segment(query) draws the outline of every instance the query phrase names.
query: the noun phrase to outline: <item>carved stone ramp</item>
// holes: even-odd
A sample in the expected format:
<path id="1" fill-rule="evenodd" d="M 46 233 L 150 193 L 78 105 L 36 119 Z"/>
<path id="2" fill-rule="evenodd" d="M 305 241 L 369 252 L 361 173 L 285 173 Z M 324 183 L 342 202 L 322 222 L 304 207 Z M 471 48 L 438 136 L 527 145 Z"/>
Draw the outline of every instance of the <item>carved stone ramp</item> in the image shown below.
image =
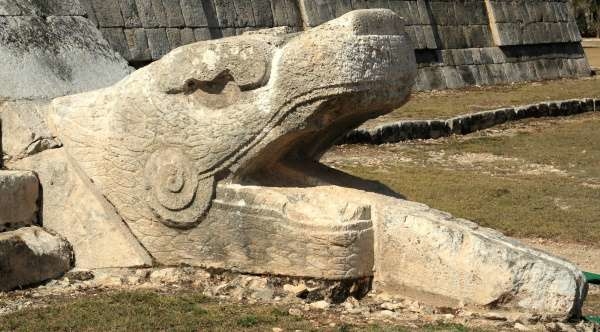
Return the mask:
<path id="1" fill-rule="evenodd" d="M 490 308 L 538 313 L 562 319 L 580 315 L 587 291 L 586 278 L 577 267 L 568 262 L 528 247 L 495 231 L 417 203 L 345 187 L 326 185 L 301 188 L 228 185 L 219 185 L 212 209 L 202 228 L 186 232 L 189 241 L 184 241 L 181 235 L 162 233 L 153 243 L 169 250 L 153 253 L 157 261 L 166 264 L 185 264 L 260 274 L 289 275 L 338 280 L 373 277 L 376 290 L 395 296 L 408 296 L 427 303 L 451 307 L 464 305 L 476 308 Z"/>

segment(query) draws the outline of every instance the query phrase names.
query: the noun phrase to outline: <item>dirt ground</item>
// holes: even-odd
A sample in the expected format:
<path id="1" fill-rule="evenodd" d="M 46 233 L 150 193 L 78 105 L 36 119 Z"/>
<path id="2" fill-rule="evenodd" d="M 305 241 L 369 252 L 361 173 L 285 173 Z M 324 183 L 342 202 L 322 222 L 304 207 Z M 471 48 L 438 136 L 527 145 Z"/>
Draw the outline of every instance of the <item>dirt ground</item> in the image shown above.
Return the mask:
<path id="1" fill-rule="evenodd" d="M 519 240 L 534 248 L 540 249 L 562 258 L 569 260 L 585 271 L 600 273 L 600 245 L 590 245 L 565 242 L 559 242 L 551 240 L 538 238 L 539 239 L 533 239 L 521 239 Z M 600 289 L 592 288 L 593 292 L 600 294 Z"/>
<path id="2" fill-rule="evenodd" d="M 593 48 L 586 48 L 584 49 L 589 63 L 592 68 L 595 68 L 600 69 L 600 47 L 597 47 Z"/>

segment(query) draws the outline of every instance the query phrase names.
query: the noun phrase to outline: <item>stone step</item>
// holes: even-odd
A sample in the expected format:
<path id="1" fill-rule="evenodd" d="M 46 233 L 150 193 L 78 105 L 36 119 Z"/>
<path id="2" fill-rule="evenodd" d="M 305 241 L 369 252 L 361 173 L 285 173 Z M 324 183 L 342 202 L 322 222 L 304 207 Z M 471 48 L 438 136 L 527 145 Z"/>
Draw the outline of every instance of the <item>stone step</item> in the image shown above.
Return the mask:
<path id="1" fill-rule="evenodd" d="M 62 238 L 51 234 L 39 227 L 34 226 L 8 232 L 0 233 L 0 291 L 6 291 L 40 283 L 44 281 L 60 277 L 72 267 L 74 260 L 71 245 Z"/>
<path id="2" fill-rule="evenodd" d="M 33 172 L 27 171 L 20 171 L 0 170 L 0 232 L 12 230 L 22 227 L 34 225 L 38 220 L 37 214 L 38 210 L 39 184 L 37 177 Z"/>
<path id="3" fill-rule="evenodd" d="M 374 144 L 395 143 L 409 140 L 426 139 L 436 139 L 453 135 L 465 135 L 509 122 L 532 118 L 569 116 L 589 112 L 600 111 L 600 98 L 585 98 L 557 101 L 548 101 L 535 104 L 501 108 L 493 110 L 464 114 L 446 119 L 429 119 L 403 120 L 385 123 L 381 120 L 369 121 L 362 126 L 349 132 L 338 144 Z"/>

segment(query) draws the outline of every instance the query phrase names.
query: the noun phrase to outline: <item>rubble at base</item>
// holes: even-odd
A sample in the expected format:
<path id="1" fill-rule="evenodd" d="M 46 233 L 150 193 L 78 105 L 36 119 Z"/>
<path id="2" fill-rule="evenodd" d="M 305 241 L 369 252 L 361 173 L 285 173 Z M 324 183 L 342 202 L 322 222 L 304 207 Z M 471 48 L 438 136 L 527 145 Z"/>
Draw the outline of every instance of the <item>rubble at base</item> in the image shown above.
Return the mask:
<path id="1" fill-rule="evenodd" d="M 522 331 L 591 332 L 600 327 L 585 321 L 564 322 L 549 316 L 462 306 L 454 308 L 429 306 L 413 299 L 387 295 L 375 289 L 368 292 L 369 280 L 356 280 L 344 283 L 328 281 L 284 277 L 247 275 L 221 271 L 215 271 L 189 267 L 158 267 L 142 269 L 119 269 L 73 270 L 60 279 L 52 281 L 37 288 L 0 294 L 0 300 L 4 305 L 0 310 L 0 316 L 28 308 L 40 307 L 51 298 L 72 298 L 105 292 L 126 291 L 151 291 L 167 294 L 190 293 L 200 293 L 216 301 L 224 301 L 249 305 L 264 304 L 278 305 L 287 308 L 288 314 L 311 320 L 329 327 L 333 326 L 375 324 L 387 323 L 412 328 L 433 324 L 459 324 L 472 328 L 498 331 L 515 330 Z"/>

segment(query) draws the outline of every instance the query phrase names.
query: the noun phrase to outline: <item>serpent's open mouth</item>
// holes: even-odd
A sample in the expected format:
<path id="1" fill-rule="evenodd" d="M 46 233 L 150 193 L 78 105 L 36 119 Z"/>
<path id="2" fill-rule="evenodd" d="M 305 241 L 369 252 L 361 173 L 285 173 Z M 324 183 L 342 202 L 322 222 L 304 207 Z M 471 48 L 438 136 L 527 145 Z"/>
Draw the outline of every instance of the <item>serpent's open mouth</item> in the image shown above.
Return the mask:
<path id="1" fill-rule="evenodd" d="M 269 136 L 250 153 L 248 158 L 242 158 L 233 169 L 232 182 L 240 184 L 259 184 L 265 186 L 301 187 L 328 184 L 332 184 L 364 189 L 365 185 L 372 187 L 369 181 L 357 181 L 344 173 L 330 169 L 318 162 L 321 156 L 349 131 L 357 127 L 367 120 L 387 113 L 405 102 L 409 97 L 411 85 L 374 81 L 355 85 L 349 88 L 349 92 L 295 106 L 289 117 L 282 120 L 279 126 L 288 129 L 283 135 L 276 131 Z M 297 122 L 298 117 L 310 113 L 301 123 Z M 292 131 L 287 122 L 294 122 Z M 321 93 L 327 96 L 326 89 Z M 367 105 L 364 100 L 371 100 Z"/>
<path id="2" fill-rule="evenodd" d="M 333 21 L 290 40 L 274 57 L 269 84 L 268 102 L 272 116 L 265 124 L 263 129 L 227 166 L 233 183 L 255 183 L 266 184 L 275 180 L 274 170 L 281 170 L 282 165 L 314 165 L 321 155 L 349 131 L 366 121 L 389 112 L 404 104 L 410 94 L 416 74 L 414 54 L 404 29 L 402 19 L 390 12 L 359 11 L 352 15 Z M 321 29 L 330 33 L 326 39 L 315 37 Z M 324 73 L 335 73 L 325 79 Z M 286 179 L 295 183 L 299 181 Z"/>

